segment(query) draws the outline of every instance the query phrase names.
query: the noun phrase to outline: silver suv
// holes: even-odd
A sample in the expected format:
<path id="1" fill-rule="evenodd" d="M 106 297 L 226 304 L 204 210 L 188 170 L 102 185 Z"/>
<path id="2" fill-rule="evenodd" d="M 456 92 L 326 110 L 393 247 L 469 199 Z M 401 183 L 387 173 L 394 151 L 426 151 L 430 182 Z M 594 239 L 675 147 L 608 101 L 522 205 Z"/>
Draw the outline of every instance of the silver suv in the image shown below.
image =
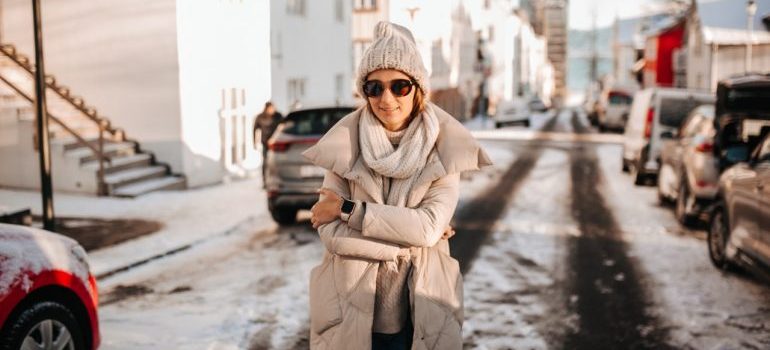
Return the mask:
<path id="1" fill-rule="evenodd" d="M 311 208 L 318 198 L 317 191 L 322 185 L 325 170 L 310 163 L 302 156 L 302 152 L 312 146 L 337 122 L 345 116 L 355 110 L 353 107 L 331 107 L 327 108 L 302 109 L 289 113 L 278 126 L 275 132 L 268 142 L 268 150 L 266 158 L 267 165 L 265 179 L 265 184 L 268 196 L 268 208 L 274 220 L 280 224 L 290 224 L 296 222 L 296 215 L 299 210 Z"/>
<path id="2" fill-rule="evenodd" d="M 713 153 L 713 147 L 715 131 L 714 124 L 715 105 L 708 104 L 699 106 L 692 111 L 677 134 L 677 138 L 663 140 L 661 149 L 661 166 L 658 177 L 658 195 L 662 202 L 676 200 L 676 216 L 679 221 L 686 226 L 696 223 L 698 218 L 705 213 L 717 194 L 717 185 L 719 178 L 719 164 Z"/>

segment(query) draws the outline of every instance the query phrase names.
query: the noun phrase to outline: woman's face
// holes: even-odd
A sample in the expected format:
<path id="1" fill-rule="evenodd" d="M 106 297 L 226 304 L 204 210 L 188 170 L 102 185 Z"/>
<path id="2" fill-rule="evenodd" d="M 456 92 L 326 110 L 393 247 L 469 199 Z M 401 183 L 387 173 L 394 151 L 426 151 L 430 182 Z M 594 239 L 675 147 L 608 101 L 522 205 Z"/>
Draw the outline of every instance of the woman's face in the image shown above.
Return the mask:
<path id="1" fill-rule="evenodd" d="M 393 93 L 391 86 L 394 82 L 404 80 L 411 81 L 410 77 L 404 73 L 397 70 L 389 69 L 385 69 L 375 71 L 369 74 L 366 81 L 378 81 L 384 91 L 377 97 L 367 97 L 368 102 L 375 115 L 385 128 L 391 131 L 398 131 L 405 128 L 408 124 L 413 107 L 415 90 L 418 88 L 416 84 L 412 86 L 408 94 L 400 97 Z"/>

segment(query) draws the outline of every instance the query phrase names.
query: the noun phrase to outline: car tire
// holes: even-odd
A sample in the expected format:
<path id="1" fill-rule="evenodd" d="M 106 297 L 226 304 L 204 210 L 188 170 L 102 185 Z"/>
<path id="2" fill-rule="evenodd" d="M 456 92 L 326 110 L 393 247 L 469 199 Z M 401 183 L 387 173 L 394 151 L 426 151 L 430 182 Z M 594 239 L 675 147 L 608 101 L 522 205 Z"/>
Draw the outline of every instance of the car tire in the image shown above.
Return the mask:
<path id="1" fill-rule="evenodd" d="M 504 125 L 500 122 L 495 122 L 495 128 L 498 129 L 502 127 Z"/>
<path id="2" fill-rule="evenodd" d="M 636 166 L 634 170 L 634 184 L 638 186 L 646 185 L 647 181 L 647 176 L 639 170 L 639 166 Z"/>
<path id="3" fill-rule="evenodd" d="M 625 159 L 622 159 L 622 172 L 625 173 L 629 173 L 630 171 L 628 163 Z"/>
<path id="4" fill-rule="evenodd" d="M 271 215 L 274 220 L 281 225 L 290 225 L 296 223 L 296 218 L 298 209 L 294 208 L 282 208 L 274 208 L 270 210 Z"/>
<path id="5" fill-rule="evenodd" d="M 529 120 L 525 120 L 523 123 L 524 127 L 529 128 L 530 126 L 530 122 Z"/>
<path id="6" fill-rule="evenodd" d="M 70 309 L 60 303 L 51 301 L 42 301 L 34 304 L 8 319 L 5 327 L 0 335 L 0 349 L 7 350 L 19 350 L 26 339 L 31 339 L 41 343 L 45 337 L 51 337 L 55 340 L 60 337 L 67 345 L 60 348 L 68 349 L 85 350 L 87 346 L 83 331 Z M 67 341 L 65 332 L 69 333 L 69 340 Z"/>
<path id="7" fill-rule="evenodd" d="M 678 191 L 675 208 L 675 214 L 677 219 L 680 223 L 686 227 L 691 227 L 695 225 L 696 221 L 696 217 L 692 213 L 688 213 L 686 209 L 690 201 L 696 201 L 690 190 L 688 185 L 686 181 L 683 181 L 680 185 Z"/>
<path id="8" fill-rule="evenodd" d="M 726 247 L 729 240 L 730 233 L 729 226 L 729 218 L 726 209 L 722 204 L 716 207 L 712 216 L 707 235 L 707 242 L 710 261 L 716 268 L 727 271 L 733 269 L 734 265 L 726 255 Z"/>

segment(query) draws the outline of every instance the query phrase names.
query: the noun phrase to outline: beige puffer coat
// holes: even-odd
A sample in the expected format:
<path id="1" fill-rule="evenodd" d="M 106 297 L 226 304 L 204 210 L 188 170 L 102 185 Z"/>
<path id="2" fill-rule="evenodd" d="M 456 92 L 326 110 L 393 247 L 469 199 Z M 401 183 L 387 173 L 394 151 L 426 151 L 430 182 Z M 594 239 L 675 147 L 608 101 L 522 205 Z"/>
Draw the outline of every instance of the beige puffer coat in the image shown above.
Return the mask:
<path id="1" fill-rule="evenodd" d="M 362 231 L 352 229 L 344 222 L 338 220 L 319 227 L 319 235 L 327 250 L 320 265 L 311 270 L 310 293 L 311 349 L 371 349 L 371 340 L 376 280 L 379 262 L 394 260 L 401 247 L 413 247 L 411 256 L 412 270 L 408 283 L 414 332 L 412 349 L 462 349 L 461 327 L 463 320 L 463 296 L 462 277 L 456 260 L 450 257 L 448 242 L 441 237 L 455 210 L 459 196 L 459 175 L 462 171 L 478 169 L 491 163 L 477 142 L 463 126 L 451 116 L 433 104 L 441 128 L 432 155 L 409 194 L 406 208 L 382 205 L 382 189 L 377 187 L 374 180 L 359 154 L 358 137 L 360 109 L 343 118 L 319 142 L 304 153 L 311 162 L 328 170 L 323 185 L 348 199 L 367 202 Z"/>

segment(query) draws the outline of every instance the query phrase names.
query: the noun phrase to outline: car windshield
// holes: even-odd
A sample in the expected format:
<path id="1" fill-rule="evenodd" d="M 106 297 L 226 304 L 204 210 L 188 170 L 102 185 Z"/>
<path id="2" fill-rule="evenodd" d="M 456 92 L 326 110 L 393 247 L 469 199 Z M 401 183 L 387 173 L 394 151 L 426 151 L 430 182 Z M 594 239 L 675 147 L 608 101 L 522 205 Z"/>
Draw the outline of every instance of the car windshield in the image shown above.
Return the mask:
<path id="1" fill-rule="evenodd" d="M 679 128 L 682 123 L 692 109 L 693 109 L 704 102 L 691 98 L 684 99 L 678 98 L 663 98 L 661 102 L 660 121 L 661 124 L 666 126 Z"/>
<path id="2" fill-rule="evenodd" d="M 632 97 L 625 94 L 619 93 L 610 93 L 609 98 L 609 103 L 615 105 L 630 105 L 632 102 Z"/>
<path id="3" fill-rule="evenodd" d="M 730 111 L 741 112 L 767 112 L 769 106 L 768 102 L 770 99 L 770 92 L 766 89 L 744 89 L 740 90 L 733 90 L 728 93 L 725 105 Z"/>
<path id="4" fill-rule="evenodd" d="M 354 108 L 337 108 L 333 109 L 322 109 L 299 111 L 290 113 L 283 122 L 284 124 L 283 132 L 288 134 L 304 136 L 307 135 L 321 135 L 327 132 L 332 126 L 346 115 L 352 112 Z"/>

